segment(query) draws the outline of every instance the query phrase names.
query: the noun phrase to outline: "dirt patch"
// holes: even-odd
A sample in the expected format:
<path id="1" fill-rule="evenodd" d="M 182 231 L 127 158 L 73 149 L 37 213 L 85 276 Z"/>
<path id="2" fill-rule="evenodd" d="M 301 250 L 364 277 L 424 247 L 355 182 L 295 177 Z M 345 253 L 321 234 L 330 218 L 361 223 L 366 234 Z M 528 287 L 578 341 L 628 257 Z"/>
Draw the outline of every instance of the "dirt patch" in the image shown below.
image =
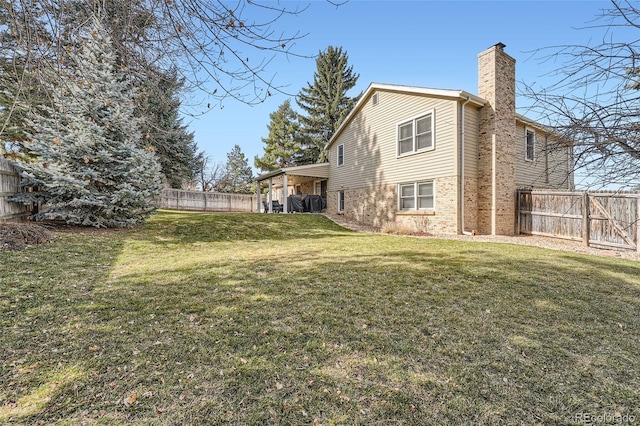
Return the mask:
<path id="1" fill-rule="evenodd" d="M 15 251 L 24 249 L 28 247 L 46 243 L 54 240 L 55 234 L 43 226 L 31 223 L 0 223 L 0 250 L 8 250 Z"/>

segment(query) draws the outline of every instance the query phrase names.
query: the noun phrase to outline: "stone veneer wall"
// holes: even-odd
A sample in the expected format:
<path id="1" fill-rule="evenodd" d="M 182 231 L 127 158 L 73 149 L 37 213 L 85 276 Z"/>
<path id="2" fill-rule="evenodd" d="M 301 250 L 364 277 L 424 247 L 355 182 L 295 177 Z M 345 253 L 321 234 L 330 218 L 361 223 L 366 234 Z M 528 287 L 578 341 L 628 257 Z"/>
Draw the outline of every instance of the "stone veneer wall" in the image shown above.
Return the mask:
<path id="1" fill-rule="evenodd" d="M 397 212 L 397 185 L 384 185 L 374 188 L 345 189 L 345 209 L 343 213 L 347 218 L 369 226 L 380 227 L 390 222 L 417 232 L 452 234 L 458 234 L 457 199 L 458 176 L 434 179 L 436 196 L 435 202 L 436 206 L 435 212 Z M 327 211 L 331 213 L 337 213 L 338 191 L 329 191 L 327 197 Z"/>
<path id="2" fill-rule="evenodd" d="M 465 212 L 464 217 L 464 228 L 460 231 L 478 231 L 479 226 L 478 223 L 478 180 L 474 177 L 465 177 L 464 190 L 464 208 Z"/>
<path id="3" fill-rule="evenodd" d="M 314 192 L 314 183 L 312 182 L 304 182 L 300 184 L 300 189 L 301 193 L 308 194 L 313 194 Z"/>
<path id="4" fill-rule="evenodd" d="M 345 189 L 345 209 L 343 213 L 346 217 L 362 224 L 377 227 L 381 227 L 384 223 L 395 221 L 396 199 L 396 185 L 381 185 L 374 188 Z M 338 191 L 329 191 L 327 195 L 327 211 L 331 213 L 338 213 Z"/>
<path id="5" fill-rule="evenodd" d="M 478 230 L 484 234 L 513 235 L 515 223 L 515 202 L 516 180 L 515 170 L 516 128 L 515 101 L 515 60 L 503 51 L 504 45 L 498 44 L 478 54 L 478 95 L 489 103 L 481 109 L 480 124 L 478 186 Z"/>

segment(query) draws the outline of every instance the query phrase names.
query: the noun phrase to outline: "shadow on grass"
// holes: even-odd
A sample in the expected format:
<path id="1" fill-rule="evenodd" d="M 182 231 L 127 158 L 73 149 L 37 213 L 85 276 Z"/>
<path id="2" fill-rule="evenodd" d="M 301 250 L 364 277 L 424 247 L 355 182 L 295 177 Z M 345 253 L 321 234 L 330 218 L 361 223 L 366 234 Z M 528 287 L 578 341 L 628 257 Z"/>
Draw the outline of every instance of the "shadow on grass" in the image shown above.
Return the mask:
<path id="1" fill-rule="evenodd" d="M 0 327 L 2 331 L 0 354 L 0 424 L 52 424 L 67 417 L 76 418 L 80 405 L 69 401 L 81 384 L 94 379 L 98 374 L 92 361 L 92 344 L 77 332 L 93 322 L 94 314 L 79 307 L 93 305 L 95 291 L 106 283 L 112 268 L 120 254 L 124 244 L 122 239 L 131 232 L 80 233 L 62 232 L 54 242 L 18 252 L 0 252 L 0 263 L 7 266 L 0 269 Z"/>
<path id="2" fill-rule="evenodd" d="M 640 262 L 620 262 L 615 259 L 608 260 L 594 256 L 587 257 L 583 256 L 581 257 L 569 254 L 565 254 L 558 257 L 568 261 L 581 263 L 584 269 L 606 271 L 634 276 L 640 276 Z"/>
<path id="3" fill-rule="evenodd" d="M 639 357 L 634 353 L 639 331 L 629 320 L 639 315 L 637 277 L 622 280 L 610 277 L 607 270 L 580 270 L 580 260 L 559 264 L 552 253 L 523 247 L 525 262 L 508 247 L 495 246 L 487 250 L 475 250 L 453 242 L 453 246 L 373 236 L 375 248 L 360 246 L 360 253 L 343 258 L 315 250 L 302 252 L 288 245 L 272 253 L 271 257 L 249 263 L 241 258 L 175 270 L 155 277 L 128 276 L 125 287 L 136 288 L 135 295 L 109 309 L 111 318 L 153 317 L 159 330 L 180 329 L 164 339 L 160 332 L 140 347 L 143 352 L 191 367 L 208 383 L 201 394 L 183 388 L 176 372 L 163 373 L 163 377 L 192 397 L 191 413 L 203 421 L 208 408 L 229 421 L 238 423 L 305 424 L 306 413 L 324 422 L 346 419 L 363 423 L 382 423 L 391 419 L 428 424 L 457 423 L 469 419 L 486 424 L 499 418 L 522 422 L 530 418 L 567 422 L 577 413 L 602 407 L 617 407 L 628 413 L 634 409 L 638 380 L 629 375 Z M 140 337 L 147 325 L 139 325 L 131 333 Z M 148 389 L 152 384 L 143 382 L 138 385 Z M 636 301 L 622 301 L 621 294 Z M 100 340 L 112 340 L 107 332 Z M 167 407 L 181 408 L 170 402 Z"/>
<path id="4" fill-rule="evenodd" d="M 323 235 L 323 218 L 304 219 L 302 214 L 283 218 L 283 232 L 267 231 L 259 238 L 251 221 L 263 215 L 247 215 L 244 226 L 211 217 L 194 219 L 196 232 L 173 222 L 163 213 L 124 243 L 104 240 L 71 243 L 59 257 L 59 271 L 49 266 L 56 256 L 50 252 L 33 266 L 27 258 L 4 282 L 15 280 L 17 287 L 5 299 L 19 302 L 3 305 L 3 328 L 15 320 L 16 327 L 6 341 L 11 350 L 3 358 L 3 389 L 0 407 L 25 406 L 25 398 L 61 378 L 35 411 L 3 418 L 5 422 L 24 423 L 267 424 L 351 424 L 570 423 L 579 412 L 637 414 L 638 375 L 630 374 L 638 363 L 640 296 L 637 271 L 631 262 L 568 255 L 558 262 L 558 253 L 529 247 L 356 234 L 329 225 L 322 238 L 297 237 L 302 228 Z M 185 253 L 179 254 L 156 241 L 183 242 Z M 223 229 L 244 234 L 218 239 Z M 49 276 L 44 284 L 36 278 L 44 269 Z M 151 258 L 157 258 L 157 266 L 142 267 Z M 246 242 L 241 245 L 216 244 L 224 241 Z M 207 227 L 220 227 L 206 235 Z"/>

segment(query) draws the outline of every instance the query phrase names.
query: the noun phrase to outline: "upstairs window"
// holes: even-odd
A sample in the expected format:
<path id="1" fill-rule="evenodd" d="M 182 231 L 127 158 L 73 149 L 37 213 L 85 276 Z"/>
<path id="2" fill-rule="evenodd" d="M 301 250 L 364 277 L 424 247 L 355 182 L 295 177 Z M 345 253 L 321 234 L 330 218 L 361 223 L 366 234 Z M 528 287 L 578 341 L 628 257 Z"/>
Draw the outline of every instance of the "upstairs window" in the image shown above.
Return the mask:
<path id="1" fill-rule="evenodd" d="M 344 145 L 342 144 L 337 146 L 337 166 L 342 166 L 344 163 Z"/>
<path id="2" fill-rule="evenodd" d="M 535 132 L 526 128 L 525 133 L 525 160 L 530 161 L 535 161 Z"/>
<path id="3" fill-rule="evenodd" d="M 433 129 L 434 125 L 433 120 L 433 112 L 429 112 L 413 119 L 399 124 L 398 127 L 398 156 L 406 155 L 412 153 L 434 149 L 434 144 Z"/>

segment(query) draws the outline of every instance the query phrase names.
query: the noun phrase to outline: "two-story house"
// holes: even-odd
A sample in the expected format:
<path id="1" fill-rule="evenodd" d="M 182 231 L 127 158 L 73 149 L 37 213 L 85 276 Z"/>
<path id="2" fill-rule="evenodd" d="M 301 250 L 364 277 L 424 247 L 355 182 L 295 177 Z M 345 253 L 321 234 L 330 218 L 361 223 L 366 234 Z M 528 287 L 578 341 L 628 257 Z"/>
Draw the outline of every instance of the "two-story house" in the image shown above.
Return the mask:
<path id="1" fill-rule="evenodd" d="M 560 142 L 544 127 L 516 113 L 515 102 L 515 60 L 504 52 L 504 45 L 500 43 L 478 54 L 478 95 L 459 90 L 447 90 L 372 83 L 327 145 L 329 162 L 277 170 L 259 177 L 258 182 L 270 182 L 270 197 L 275 189 L 280 189 L 279 194 L 305 193 L 324 195 L 329 213 L 339 213 L 364 224 L 379 226 L 391 222 L 423 232 L 460 234 L 474 231 L 484 234 L 513 235 L 515 226 L 515 194 L 518 187 L 573 189 L 572 146 Z"/>

